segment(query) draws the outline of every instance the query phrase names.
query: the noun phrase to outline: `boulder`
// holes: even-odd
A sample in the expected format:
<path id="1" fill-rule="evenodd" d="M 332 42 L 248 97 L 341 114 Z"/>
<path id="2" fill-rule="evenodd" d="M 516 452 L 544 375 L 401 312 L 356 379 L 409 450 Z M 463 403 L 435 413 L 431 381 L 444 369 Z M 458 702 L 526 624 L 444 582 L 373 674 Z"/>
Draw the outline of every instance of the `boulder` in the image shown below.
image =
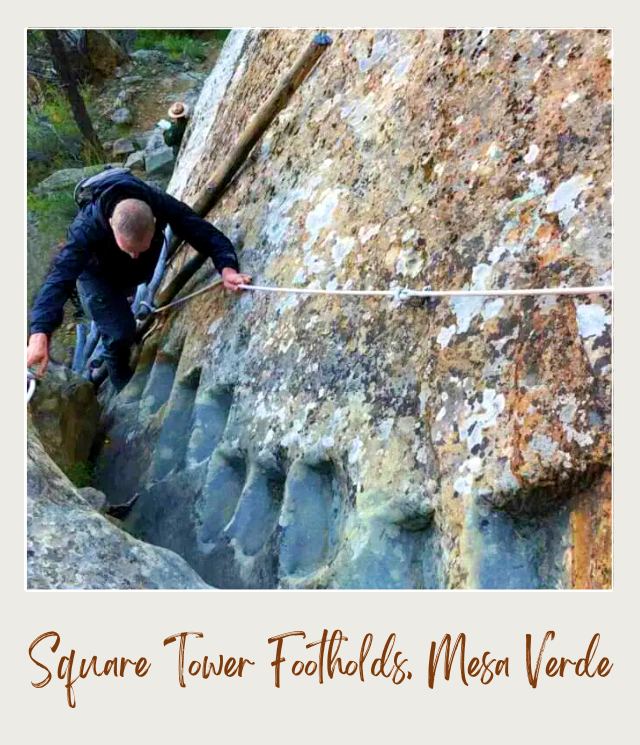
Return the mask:
<path id="1" fill-rule="evenodd" d="M 173 168 L 175 158 L 172 147 L 164 145 L 161 147 L 157 147 L 151 150 L 146 149 L 144 154 L 145 162 L 145 167 L 146 173 L 150 176 L 158 176 L 164 174 L 170 174 Z"/>
<path id="2" fill-rule="evenodd" d="M 125 162 L 125 167 L 133 171 L 136 170 L 143 171 L 145 167 L 145 156 L 143 152 L 139 151 L 135 151 L 130 154 Z"/>
<path id="3" fill-rule="evenodd" d="M 35 393 L 29 405 L 29 416 L 44 448 L 65 473 L 73 475 L 74 470 L 88 461 L 90 450 L 96 436 L 99 412 L 93 386 L 90 382 L 72 372 L 69 368 L 51 362 L 46 375 L 38 382 Z"/>
<path id="4" fill-rule="evenodd" d="M 78 182 L 82 179 L 100 172 L 105 168 L 105 164 L 100 164 L 79 168 L 69 168 L 56 171 L 41 182 L 34 188 L 34 192 L 41 197 L 55 191 L 68 190 L 72 190 Z"/>
<path id="5" fill-rule="evenodd" d="M 158 130 L 156 128 L 140 133 L 136 133 L 132 135 L 133 141 L 137 148 L 141 149 L 145 149 L 150 141 Z M 164 144 L 164 141 L 161 143 Z"/>
<path id="6" fill-rule="evenodd" d="M 126 89 L 122 89 L 117 95 L 114 101 L 113 106 L 114 109 L 125 107 L 128 102 L 132 99 L 133 95 L 133 91 Z"/>
<path id="7" fill-rule="evenodd" d="M 86 53 L 91 65 L 92 69 L 104 78 L 109 77 L 113 73 L 116 68 L 127 60 L 127 56 L 125 52 L 109 33 L 99 30 L 87 30 L 85 43 Z"/>
<path id="8" fill-rule="evenodd" d="M 171 551 L 136 540 L 98 512 L 70 481 L 45 451 L 36 433 L 29 428 L 27 445 L 27 588 L 32 589 L 203 589 L 208 587 L 181 557 Z"/>
<path id="9" fill-rule="evenodd" d="M 133 143 L 130 139 L 125 138 L 121 138 L 116 140 L 113 144 L 112 150 L 114 158 L 119 158 L 127 156 L 135 151 L 135 147 Z"/>
<path id="10" fill-rule="evenodd" d="M 113 123 L 121 125 L 128 124 L 132 123 L 132 117 L 131 113 L 129 109 L 125 107 L 119 107 L 111 114 L 110 118 Z"/>
<path id="11" fill-rule="evenodd" d="M 136 63 L 145 64 L 161 63 L 166 59 L 166 55 L 161 50 L 145 49 L 137 50 L 131 53 L 130 56 Z"/>
<path id="12" fill-rule="evenodd" d="M 153 187 L 161 191 L 166 191 L 169 181 L 170 175 L 161 176 L 157 176 L 154 178 L 148 178 L 145 174 L 145 181 L 148 185 Z"/>
<path id="13" fill-rule="evenodd" d="M 78 29 L 73 31 L 68 31 L 65 35 L 65 45 L 69 63 L 79 80 L 99 83 L 112 76 L 117 74 L 118 66 L 128 61 L 128 56 L 109 32 L 100 30 L 90 30 Z"/>
<path id="14" fill-rule="evenodd" d="M 156 127 L 148 133 L 148 136 L 144 148 L 145 152 L 150 152 L 155 150 L 160 149 L 166 146 L 164 139 L 163 132 L 160 128 Z"/>

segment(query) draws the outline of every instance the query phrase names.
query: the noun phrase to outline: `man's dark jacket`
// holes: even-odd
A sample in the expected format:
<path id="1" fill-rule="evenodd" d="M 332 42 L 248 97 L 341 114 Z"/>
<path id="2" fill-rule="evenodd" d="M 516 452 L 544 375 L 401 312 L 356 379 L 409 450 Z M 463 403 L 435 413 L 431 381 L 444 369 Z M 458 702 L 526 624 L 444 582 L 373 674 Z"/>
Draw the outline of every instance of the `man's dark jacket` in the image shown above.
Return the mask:
<path id="1" fill-rule="evenodd" d="M 70 226 L 66 243 L 54 260 L 32 309 L 30 331 L 51 334 L 62 322 L 64 305 L 75 287 L 76 280 L 84 276 L 97 278 L 127 293 L 137 286 L 150 280 L 159 257 L 163 242 L 163 231 L 168 223 L 176 235 L 210 258 L 219 272 L 228 267 L 240 270 L 233 246 L 223 233 L 201 218 L 185 204 L 129 174 L 123 174 L 102 191 L 96 199 L 83 207 Z M 155 233 L 149 249 L 134 260 L 117 246 L 109 223 L 115 204 L 126 198 L 140 199 L 149 205 L 156 219 Z"/>

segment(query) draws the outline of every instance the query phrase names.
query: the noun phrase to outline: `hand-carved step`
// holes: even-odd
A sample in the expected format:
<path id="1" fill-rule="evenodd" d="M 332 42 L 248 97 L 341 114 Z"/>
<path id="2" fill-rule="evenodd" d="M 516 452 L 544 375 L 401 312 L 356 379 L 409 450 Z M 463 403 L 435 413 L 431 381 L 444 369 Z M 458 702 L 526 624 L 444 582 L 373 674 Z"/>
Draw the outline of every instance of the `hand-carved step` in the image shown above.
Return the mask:
<path id="1" fill-rule="evenodd" d="M 188 444 L 186 458 L 187 467 L 193 466 L 209 458 L 221 440 L 225 429 L 233 398 L 233 389 L 229 387 L 219 387 L 199 389 L 197 393 L 193 407 L 193 428 Z"/>
<path id="2" fill-rule="evenodd" d="M 301 577 L 311 573 L 329 560 L 336 546 L 338 536 L 340 504 L 335 482 L 335 473 L 333 464 L 326 462 L 310 465 L 299 461 L 294 463 L 287 477 L 285 488 L 285 499 L 280 520 L 282 531 L 280 551 L 280 565 L 281 575 L 292 577 Z"/>
<path id="3" fill-rule="evenodd" d="M 380 520 L 373 520 L 368 524 L 366 535 L 356 540 L 356 544 L 365 544 L 358 548 L 357 555 L 348 558 L 340 570 L 341 586 L 366 589 L 375 589 L 438 588 L 443 584 L 437 570 L 440 562 L 440 548 L 437 534 L 432 522 L 420 530 L 409 530 L 399 525 Z"/>
<path id="4" fill-rule="evenodd" d="M 477 537 L 472 548 L 475 558 L 476 575 L 472 586 L 485 589 L 533 589 L 558 586 L 562 581 L 565 545 L 563 539 L 568 530 L 569 508 L 564 506 L 552 513 L 537 517 L 525 516 L 519 518 L 501 510 L 492 509 L 489 505 L 480 502 L 470 508 L 468 516 L 469 525 Z"/>
<path id="5" fill-rule="evenodd" d="M 161 423 L 153 420 L 150 416 L 159 410 L 170 396 L 178 363 L 178 357 L 160 350 L 151 342 L 143 348 L 136 370 L 130 382 L 115 399 L 112 416 L 114 423 L 105 433 L 97 454 L 95 486 L 103 490 L 112 504 L 126 502 L 137 492 L 144 488 L 146 476 L 154 456 L 154 449 Z"/>
<path id="6" fill-rule="evenodd" d="M 224 532 L 228 537 L 236 540 L 243 553 L 248 556 L 254 556 L 262 549 L 276 528 L 282 504 L 284 485 L 284 475 L 274 467 L 253 464 L 241 495 L 234 516 Z"/>
<path id="7" fill-rule="evenodd" d="M 142 349 L 138 360 L 136 366 L 134 374 L 129 382 L 121 392 L 117 395 L 117 406 L 133 403 L 138 403 L 142 395 L 148 381 L 157 353 L 157 341 L 145 344 Z"/>
<path id="8" fill-rule="evenodd" d="M 201 372 L 198 368 L 191 371 L 183 378 L 174 384 L 167 406 L 163 420 L 162 427 L 154 453 L 148 476 L 149 481 L 153 482 L 163 479 L 171 470 L 184 466 L 184 459 L 191 431 L 193 409 Z"/>
<path id="9" fill-rule="evenodd" d="M 165 402 L 169 399 L 179 361 L 179 357 L 159 349 L 145 388 L 140 405 L 141 416 L 146 418 L 156 413 Z"/>
<path id="10" fill-rule="evenodd" d="M 207 475 L 198 509 L 200 521 L 199 541 L 203 544 L 214 544 L 233 516 L 245 483 L 246 471 L 246 465 L 243 455 L 220 447 L 213 455 L 209 464 Z"/>
<path id="11" fill-rule="evenodd" d="M 142 540 L 171 549 L 182 556 L 201 574 L 200 558 L 196 533 L 196 522 L 194 518 L 194 506 L 197 501 L 204 478 L 205 465 L 197 468 L 170 474 L 171 476 L 144 489 L 123 523 L 123 527 Z"/>

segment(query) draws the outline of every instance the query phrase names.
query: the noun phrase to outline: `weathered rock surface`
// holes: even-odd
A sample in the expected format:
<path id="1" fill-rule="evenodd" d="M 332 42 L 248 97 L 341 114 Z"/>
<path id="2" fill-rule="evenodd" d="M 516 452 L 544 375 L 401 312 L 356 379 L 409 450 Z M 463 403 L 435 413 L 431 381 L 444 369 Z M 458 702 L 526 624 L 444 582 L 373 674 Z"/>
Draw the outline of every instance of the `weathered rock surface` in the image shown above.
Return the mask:
<path id="1" fill-rule="evenodd" d="M 610 299 L 606 296 L 497 299 L 465 298 L 432 303 L 210 292 L 177 309 L 146 343 L 136 375 L 106 414 L 98 484 L 115 504 L 141 492 L 127 525 L 137 536 L 176 550 L 212 585 L 237 587 L 610 587 Z M 611 100 L 610 33 L 594 31 L 498 31 L 344 31 L 333 34 L 334 43 L 264 137 L 210 219 L 236 241 L 244 270 L 259 284 L 320 287 L 511 288 L 610 283 Z M 232 32 L 200 99 L 169 190 L 192 202 L 249 119 L 308 40 L 309 32 Z M 196 280 L 210 280 L 210 266 Z"/>
<path id="2" fill-rule="evenodd" d="M 42 444 L 49 455 L 65 473 L 70 474 L 76 465 L 86 463 L 96 436 L 99 414 L 98 405 L 92 384 L 63 366 L 51 363 L 43 379 L 38 382 L 35 393 L 29 405 L 29 413 L 30 419 L 37 431 Z"/>
<path id="3" fill-rule="evenodd" d="M 93 72 L 97 72 L 101 77 L 108 77 L 121 64 L 127 60 L 127 54 L 111 35 L 102 31 L 94 29 L 86 30 L 86 38 L 85 42 L 86 54 L 90 62 Z"/>
<path id="4" fill-rule="evenodd" d="M 149 176 L 154 177 L 165 175 L 170 175 L 173 169 L 175 157 L 172 148 L 165 145 L 150 149 L 146 149 L 144 155 L 145 171 Z"/>
<path id="5" fill-rule="evenodd" d="M 130 124 L 132 121 L 132 115 L 130 110 L 126 107 L 119 107 L 114 110 L 110 117 L 110 118 L 113 123 L 122 125 L 125 124 Z"/>
<path id="6" fill-rule="evenodd" d="M 160 63 L 165 59 L 166 55 L 160 50 L 142 49 L 130 53 L 130 57 L 137 63 L 147 64 L 152 63 Z"/>
<path id="7" fill-rule="evenodd" d="M 102 492 L 92 487 L 88 486 L 84 487 L 78 488 L 78 492 L 82 498 L 94 508 L 99 511 L 104 509 L 107 505 L 106 495 Z"/>
<path id="8" fill-rule="evenodd" d="M 126 160 L 124 166 L 132 170 L 144 170 L 145 164 L 145 158 L 144 153 L 140 151 L 137 151 L 130 154 Z"/>
<path id="9" fill-rule="evenodd" d="M 133 134 L 133 140 L 135 145 L 139 148 L 143 150 L 146 148 L 149 142 L 160 130 L 154 128 L 145 132 Z M 160 144 L 164 144 L 163 140 Z"/>
<path id="10" fill-rule="evenodd" d="M 163 131 L 158 127 L 157 127 L 147 133 L 143 133 L 137 136 L 141 141 L 144 140 L 143 146 L 145 153 L 151 153 L 156 150 L 165 148 L 166 144 L 164 140 Z"/>
<path id="11" fill-rule="evenodd" d="M 143 543 L 133 538 L 96 511 L 90 502 L 84 499 L 46 453 L 34 432 L 30 430 L 28 436 L 27 497 L 27 586 L 32 589 L 86 589 L 205 588 L 206 586 L 184 560 L 170 551 Z"/>
<path id="12" fill-rule="evenodd" d="M 55 172 L 41 182 L 35 187 L 34 192 L 41 196 L 57 191 L 72 189 L 76 183 L 85 178 L 93 175 L 101 171 L 105 168 L 105 163 L 92 166 L 88 166 L 80 168 L 73 168 L 63 169 Z"/>
<path id="13" fill-rule="evenodd" d="M 76 209 L 70 194 L 69 199 L 65 202 L 61 200 L 56 202 L 55 209 L 49 208 L 44 215 L 36 210 L 28 209 L 27 216 L 27 273 L 28 281 L 27 294 L 28 306 L 31 307 L 36 294 L 43 282 L 57 246 L 61 244 L 67 231 L 69 222 L 73 219 Z"/>
<path id="14" fill-rule="evenodd" d="M 127 156 L 135 151 L 135 147 L 133 143 L 130 139 L 126 138 L 120 138 L 114 142 L 112 148 L 114 157 L 122 157 Z"/>

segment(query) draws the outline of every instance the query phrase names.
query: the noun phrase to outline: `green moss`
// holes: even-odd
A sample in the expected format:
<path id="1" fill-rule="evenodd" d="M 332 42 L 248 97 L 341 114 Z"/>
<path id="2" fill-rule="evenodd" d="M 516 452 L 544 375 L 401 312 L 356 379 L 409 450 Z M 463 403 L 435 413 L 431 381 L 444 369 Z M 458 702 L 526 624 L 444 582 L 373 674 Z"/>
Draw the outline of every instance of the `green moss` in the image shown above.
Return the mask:
<path id="1" fill-rule="evenodd" d="M 172 60 L 188 60 L 201 61 L 206 59 L 210 45 L 209 41 L 203 37 L 202 32 L 184 31 L 150 30 L 140 30 L 137 34 L 134 47 L 138 49 L 155 49 L 165 52 Z M 211 30 L 211 38 L 221 42 L 230 33 L 228 29 Z"/>
<path id="2" fill-rule="evenodd" d="M 88 462 L 77 462 L 67 469 L 66 474 L 71 481 L 76 487 L 81 488 L 91 486 L 94 478 L 95 466 Z"/>
<path id="3" fill-rule="evenodd" d="M 35 216 L 40 230 L 54 240 L 63 238 L 70 221 L 74 218 L 77 208 L 73 198 L 72 189 L 53 191 L 45 195 L 39 196 L 30 191 L 27 196 L 27 208 Z"/>
<path id="4" fill-rule="evenodd" d="M 77 209 L 72 194 L 72 189 L 51 192 L 47 195 L 39 196 L 28 192 L 27 199 L 29 230 L 28 234 L 27 267 L 27 297 L 29 306 L 32 302 L 44 278 L 57 246 L 64 240 L 69 224 L 75 216 Z"/>
<path id="5" fill-rule="evenodd" d="M 52 86 L 45 87 L 45 99 L 42 108 L 42 113 L 51 123 L 56 129 L 59 135 L 74 135 L 77 131 L 77 127 L 72 114 L 68 101 L 60 89 Z"/>
<path id="6" fill-rule="evenodd" d="M 30 189 L 54 172 L 66 168 L 90 165 L 103 161 L 83 138 L 78 129 L 66 97 L 60 89 L 53 85 L 43 86 L 43 103 L 36 109 L 29 110 L 27 118 L 27 184 Z M 94 89 L 90 86 L 81 86 L 80 92 L 93 119 L 95 115 L 93 108 Z"/>

